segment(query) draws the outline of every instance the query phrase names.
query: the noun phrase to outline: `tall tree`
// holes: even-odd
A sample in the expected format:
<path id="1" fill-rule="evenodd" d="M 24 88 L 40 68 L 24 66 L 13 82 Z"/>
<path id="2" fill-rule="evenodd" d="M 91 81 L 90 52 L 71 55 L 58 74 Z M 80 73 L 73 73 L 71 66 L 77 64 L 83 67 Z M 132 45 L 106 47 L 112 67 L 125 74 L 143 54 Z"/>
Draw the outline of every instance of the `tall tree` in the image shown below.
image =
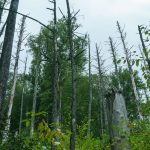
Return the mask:
<path id="1" fill-rule="evenodd" d="M 41 33 L 40 35 L 37 39 L 38 45 L 36 53 L 36 54 L 35 58 L 36 57 L 35 72 L 34 85 L 33 100 L 32 106 L 31 119 L 31 124 L 30 133 L 30 137 L 32 137 L 34 132 L 35 126 L 35 117 L 37 102 L 38 86 L 39 79 L 40 67 L 41 62 L 42 60 L 41 55 L 40 51 L 41 53 L 41 44 L 40 39 L 41 41 L 40 37 L 41 39 Z"/>
<path id="2" fill-rule="evenodd" d="M 126 58 L 127 64 L 130 74 L 132 85 L 132 86 L 134 93 L 136 101 L 137 109 L 139 116 L 140 119 L 142 119 L 142 116 L 140 112 L 140 108 L 139 105 L 140 101 L 139 96 L 137 90 L 136 84 L 135 82 L 133 68 L 132 68 L 130 55 L 131 55 L 128 48 L 126 46 L 125 37 L 126 39 L 126 34 L 123 33 L 123 31 L 120 26 L 119 22 L 117 20 L 117 25 L 119 33 L 120 33 L 120 37 L 122 42 L 124 51 Z"/>
<path id="3" fill-rule="evenodd" d="M 90 134 L 91 130 L 91 113 L 92 111 L 91 112 L 92 106 L 92 98 L 93 100 L 92 95 L 92 82 L 91 67 L 91 48 L 90 43 L 90 39 L 88 36 L 88 42 L 89 56 L 89 101 L 88 116 L 88 134 Z"/>
<path id="4" fill-rule="evenodd" d="M 4 40 L 2 51 L 1 57 L 0 60 L 0 107 L 1 109 L 2 101 L 4 100 L 6 92 L 8 76 L 9 74 L 10 63 L 12 50 L 14 35 L 15 30 L 16 18 L 17 14 L 15 13 L 18 10 L 19 0 L 12 0 L 10 6 L 10 10 L 14 10 L 12 11 L 10 11 L 9 11 L 7 23 L 6 28 Z M 14 12 L 13 11 L 14 11 L 16 11 Z"/>
<path id="5" fill-rule="evenodd" d="M 103 74 L 102 70 L 103 60 L 101 59 L 100 52 L 98 45 L 96 43 L 96 53 L 97 57 L 98 71 L 98 79 L 99 79 L 98 83 L 98 87 L 99 93 L 98 91 L 99 95 L 99 102 L 100 106 L 99 104 L 100 114 L 100 119 L 101 131 L 101 135 L 103 135 L 104 131 L 104 126 L 103 119 L 104 111 L 103 113 L 104 106 L 103 108 L 104 104 L 104 89 L 103 78 Z"/>
<path id="6" fill-rule="evenodd" d="M 73 46 L 73 31 L 72 20 L 72 16 L 70 11 L 70 7 L 69 0 L 66 0 L 67 9 L 68 17 L 67 26 L 68 24 L 68 38 L 69 44 L 70 54 L 71 66 L 71 70 L 72 86 L 72 92 L 71 109 L 71 129 L 70 146 L 70 150 L 75 150 L 75 145 L 76 129 L 76 71 L 75 56 Z"/>

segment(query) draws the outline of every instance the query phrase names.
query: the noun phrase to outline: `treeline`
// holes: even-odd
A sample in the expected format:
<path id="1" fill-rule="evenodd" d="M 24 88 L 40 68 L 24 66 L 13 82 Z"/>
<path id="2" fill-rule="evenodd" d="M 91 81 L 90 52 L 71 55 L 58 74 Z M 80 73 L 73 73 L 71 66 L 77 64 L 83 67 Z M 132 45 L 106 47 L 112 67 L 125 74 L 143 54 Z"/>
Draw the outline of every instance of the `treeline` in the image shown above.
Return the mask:
<path id="1" fill-rule="evenodd" d="M 149 139 L 150 131 L 149 117 L 150 109 L 149 95 L 150 81 L 150 67 L 149 44 L 149 38 L 150 32 L 148 28 L 143 26 L 138 26 L 139 38 L 141 42 L 138 51 L 128 45 L 126 39 L 127 35 L 117 20 L 117 26 L 119 41 L 111 37 L 108 37 L 109 50 L 104 50 L 96 43 L 94 50 L 90 40 L 90 35 L 77 32 L 80 27 L 77 21 L 79 11 L 73 13 L 70 8 L 69 0 L 66 0 L 67 15 L 57 5 L 56 0 L 50 1 L 50 8 L 48 8 L 53 14 L 53 19 L 46 25 L 32 17 L 22 14 L 18 10 L 19 0 L 11 0 L 10 4 L 4 0 L 0 0 L 0 15 L 1 29 L 0 36 L 2 40 L 4 31 L 4 39 L 1 44 L 0 71 L 0 136 L 1 142 L 0 149 L 5 150 L 26 150 L 30 149 L 37 150 L 44 149 L 97 150 L 101 149 L 124 150 L 132 149 L 139 150 L 143 149 L 148 150 L 150 147 Z M 41 29 L 37 35 L 25 35 L 26 19 L 30 19 L 42 25 Z M 12 54 L 12 48 L 14 39 L 16 20 L 17 14 L 22 16 L 21 22 L 19 26 L 19 31 L 15 57 Z M 20 56 L 25 39 L 27 39 L 25 48 L 30 49 L 27 55 L 22 69 L 23 73 L 18 72 L 18 68 L 20 61 Z M 106 61 L 103 56 L 103 52 L 110 54 L 112 59 L 111 71 L 106 68 Z M 6 22 L 2 23 L 1 20 L 5 9 L 9 13 Z M 30 65 L 29 74 L 27 71 L 28 55 L 32 55 L 32 61 Z M 62 14 L 62 18 L 57 18 L 58 10 Z M 121 47 L 117 48 L 117 43 L 121 43 Z M 4 8 L 6 5 L 10 5 L 9 9 Z M 12 69 L 10 71 L 10 65 L 13 61 Z M 91 55 L 95 50 L 95 56 Z M 123 55 L 119 56 L 120 50 Z"/>

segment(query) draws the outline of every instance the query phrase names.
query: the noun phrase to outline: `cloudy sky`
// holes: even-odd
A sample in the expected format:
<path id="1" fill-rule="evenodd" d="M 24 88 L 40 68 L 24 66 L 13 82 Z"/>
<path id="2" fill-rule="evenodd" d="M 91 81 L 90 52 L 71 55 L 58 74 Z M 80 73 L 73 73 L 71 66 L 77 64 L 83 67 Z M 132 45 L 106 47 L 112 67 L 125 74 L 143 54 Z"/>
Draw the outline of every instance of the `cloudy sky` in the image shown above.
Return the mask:
<path id="1" fill-rule="evenodd" d="M 116 21 L 118 20 L 122 26 L 125 26 L 125 29 L 127 33 L 127 39 L 130 45 L 138 45 L 137 25 L 142 24 L 148 25 L 146 24 L 148 24 L 150 20 L 149 16 L 150 12 L 149 13 L 150 5 L 150 0 L 70 0 L 71 5 L 71 9 L 76 11 L 80 8 L 80 12 L 78 16 L 79 21 L 82 25 L 80 32 L 84 33 L 88 32 L 89 33 L 91 37 L 92 45 L 96 43 L 95 42 L 101 43 L 106 55 L 107 55 L 108 52 L 109 54 L 107 45 L 105 43 L 107 40 L 110 35 L 118 40 L 117 37 L 119 37 L 116 27 Z M 23 13 L 28 14 L 46 24 L 47 24 L 49 20 L 51 20 L 53 16 L 50 11 L 49 11 L 45 8 L 53 6 L 47 1 L 49 0 L 20 0 L 19 11 Z M 28 19 L 27 24 L 27 32 L 34 34 L 38 33 L 40 26 L 39 24 Z M 66 13 L 66 9 L 65 0 L 57 0 L 58 2 L 58 7 L 60 7 L 64 13 L 65 14 Z M 92 47 L 93 53 L 94 55 L 94 46 L 93 46 Z M 59 12 L 58 16 L 61 16 Z"/>

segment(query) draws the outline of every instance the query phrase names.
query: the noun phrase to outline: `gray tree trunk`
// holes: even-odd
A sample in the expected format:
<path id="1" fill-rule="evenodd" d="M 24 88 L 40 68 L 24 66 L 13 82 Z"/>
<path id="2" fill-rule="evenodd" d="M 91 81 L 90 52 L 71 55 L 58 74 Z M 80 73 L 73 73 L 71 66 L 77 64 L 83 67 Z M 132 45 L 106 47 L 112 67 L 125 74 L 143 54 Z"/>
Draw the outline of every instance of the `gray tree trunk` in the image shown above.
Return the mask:
<path id="1" fill-rule="evenodd" d="M 90 43 L 90 39 L 88 36 L 88 42 L 89 56 L 89 101 L 88 116 L 88 134 L 90 134 L 91 130 L 91 113 L 92 111 L 91 112 L 92 106 L 92 98 L 93 100 L 92 95 L 92 82 L 91 67 L 91 50 Z"/>
<path id="2" fill-rule="evenodd" d="M 23 81 L 23 86 L 22 91 L 21 102 L 20 111 L 20 115 L 19 128 L 19 135 L 21 133 L 22 127 L 23 111 L 24 97 L 25 90 L 26 84 L 25 75 L 26 75 L 27 61 L 27 57 L 26 57 L 24 70 Z"/>
<path id="3" fill-rule="evenodd" d="M 76 130 L 76 69 L 75 58 L 74 58 L 75 56 L 73 46 L 73 34 L 72 19 L 70 9 L 69 0 L 66 0 L 67 9 L 68 17 L 68 36 L 69 46 L 70 52 L 71 66 L 71 70 L 72 86 L 72 92 L 71 109 L 71 129 L 70 146 L 70 150 L 75 150 L 75 146 Z"/>
<path id="4" fill-rule="evenodd" d="M 117 20 L 117 24 L 118 30 L 120 34 L 121 39 L 123 46 L 125 54 L 128 67 L 130 74 L 132 85 L 132 86 L 134 93 L 136 101 L 135 102 L 136 104 L 139 117 L 141 120 L 143 118 L 140 112 L 140 108 L 139 105 L 140 101 L 139 96 L 138 94 L 136 85 L 135 80 L 133 73 L 133 71 L 131 63 L 129 51 L 126 46 L 125 41 L 125 36 L 123 35 L 123 31 L 122 31 L 119 23 Z"/>
<path id="5" fill-rule="evenodd" d="M 4 140 L 7 139 L 8 134 L 10 129 L 10 124 L 12 111 L 14 99 L 16 87 L 17 79 L 18 69 L 19 57 L 21 49 L 21 48 L 23 37 L 25 22 L 25 17 L 23 17 L 22 22 L 20 27 L 19 40 L 17 46 L 17 50 L 16 55 L 14 68 L 13 81 L 13 86 L 12 86 L 10 98 L 9 103 L 8 111 L 7 115 L 7 119 L 5 129 Z"/>
<path id="6" fill-rule="evenodd" d="M 30 133 L 30 137 L 32 137 L 34 132 L 35 123 L 35 119 L 36 107 L 37 100 L 38 86 L 39 73 L 41 60 L 38 58 L 37 57 L 37 61 L 35 69 L 35 77 L 34 86 L 33 101 L 32 107 L 31 118 L 31 124 Z"/>
<path id="7" fill-rule="evenodd" d="M 4 40 L 2 51 L 1 57 L 0 60 L 0 109 L 1 107 L 2 101 L 4 100 L 6 92 L 8 76 L 9 74 L 9 70 L 11 57 L 13 42 L 15 30 L 16 18 L 16 13 L 15 13 L 11 11 L 10 10 L 8 17 L 6 28 Z M 17 11 L 18 10 L 19 0 L 12 0 L 10 5 L 10 9 L 14 11 Z"/>
<path id="8" fill-rule="evenodd" d="M 129 133 L 128 124 L 128 120 L 126 107 L 124 98 L 120 92 L 116 92 L 115 95 L 115 99 L 113 103 L 113 116 L 112 120 L 113 130 L 113 134 L 115 142 L 115 149 L 118 150 L 128 150 L 129 148 L 128 144 L 127 143 L 126 134 Z"/>

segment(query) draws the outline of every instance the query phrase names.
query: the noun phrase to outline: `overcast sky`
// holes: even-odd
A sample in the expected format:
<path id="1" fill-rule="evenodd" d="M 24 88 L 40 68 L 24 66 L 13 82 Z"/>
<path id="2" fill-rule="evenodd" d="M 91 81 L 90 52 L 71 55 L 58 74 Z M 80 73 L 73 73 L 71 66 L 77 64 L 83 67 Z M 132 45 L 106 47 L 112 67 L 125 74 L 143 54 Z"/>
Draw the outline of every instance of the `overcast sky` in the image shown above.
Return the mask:
<path id="1" fill-rule="evenodd" d="M 150 0 L 70 0 L 71 9 L 76 11 L 80 8 L 80 12 L 78 16 L 79 20 L 79 21 L 82 25 L 80 32 L 84 33 L 88 32 L 90 34 L 92 43 L 92 50 L 94 55 L 94 46 L 93 46 L 95 42 L 101 43 L 101 44 L 103 48 L 106 53 L 104 54 L 108 54 L 108 48 L 105 44 L 105 40 L 106 42 L 108 40 L 108 36 L 111 36 L 117 39 L 118 35 L 116 27 L 116 21 L 118 20 L 123 27 L 125 24 L 125 29 L 127 33 L 127 38 L 130 45 L 138 45 L 137 25 L 141 24 L 145 24 L 146 25 L 149 23 L 150 19 L 149 20 L 150 14 Z M 52 19 L 53 15 L 45 8 L 53 6 L 47 1 L 49 0 L 20 0 L 19 9 L 20 12 L 27 14 L 37 19 L 46 24 L 48 24 L 48 21 Z M 38 33 L 40 29 L 40 25 L 37 23 L 30 20 L 28 20 L 27 23 L 27 32 L 34 34 Z M 64 13 L 65 14 L 66 13 L 66 9 L 65 0 L 57 0 L 58 2 L 58 7 L 60 7 Z M 61 16 L 60 13 L 57 15 Z"/>

